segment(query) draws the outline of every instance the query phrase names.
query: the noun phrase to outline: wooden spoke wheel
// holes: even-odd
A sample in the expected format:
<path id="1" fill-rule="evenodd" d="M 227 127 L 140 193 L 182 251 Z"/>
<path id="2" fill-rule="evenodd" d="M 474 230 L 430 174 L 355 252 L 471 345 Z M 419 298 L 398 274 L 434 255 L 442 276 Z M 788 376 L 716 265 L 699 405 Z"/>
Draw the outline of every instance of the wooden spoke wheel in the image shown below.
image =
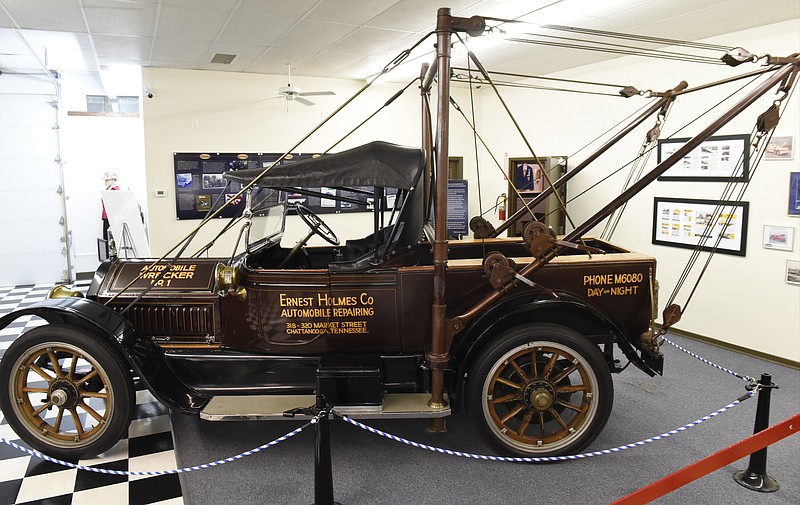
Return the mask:
<path id="1" fill-rule="evenodd" d="M 75 459 L 94 456 L 112 447 L 126 433 L 135 399 L 134 392 L 128 369 L 105 342 L 66 326 L 47 325 L 32 329 L 13 342 L 0 361 L 0 376 L 6 385 L 0 396 L 0 406 L 13 429 L 30 446 L 50 456 Z"/>
<path id="2" fill-rule="evenodd" d="M 589 444 L 600 432 L 608 419 L 613 401 L 613 388 L 608 367 L 600 350 L 579 334 L 565 327 L 549 324 L 534 324 L 513 329 L 500 336 L 481 355 L 467 384 L 467 408 L 473 421 L 487 440 L 503 453 L 519 456 L 554 456 L 574 453 Z"/>

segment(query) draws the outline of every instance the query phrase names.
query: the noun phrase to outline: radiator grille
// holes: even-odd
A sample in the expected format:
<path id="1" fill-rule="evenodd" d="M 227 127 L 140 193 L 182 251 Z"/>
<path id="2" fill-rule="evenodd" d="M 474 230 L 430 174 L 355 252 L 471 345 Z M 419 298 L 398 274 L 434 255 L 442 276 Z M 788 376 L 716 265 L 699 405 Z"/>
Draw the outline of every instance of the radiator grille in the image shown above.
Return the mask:
<path id="1" fill-rule="evenodd" d="M 140 334 L 147 335 L 185 336 L 194 335 L 205 336 L 213 333 L 213 305 L 171 306 L 135 306 L 130 308 L 127 314 L 127 318 Z"/>

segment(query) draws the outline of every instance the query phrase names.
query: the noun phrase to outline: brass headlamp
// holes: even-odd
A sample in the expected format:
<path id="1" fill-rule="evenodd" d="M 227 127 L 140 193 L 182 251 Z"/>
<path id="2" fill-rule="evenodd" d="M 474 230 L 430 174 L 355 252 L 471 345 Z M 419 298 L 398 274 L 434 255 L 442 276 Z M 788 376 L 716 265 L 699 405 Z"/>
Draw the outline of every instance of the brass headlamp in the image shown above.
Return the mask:
<path id="1" fill-rule="evenodd" d="M 234 267 L 228 266 L 222 263 L 218 263 L 216 269 L 215 274 L 217 289 L 220 291 L 225 291 L 241 300 L 245 299 L 247 295 L 247 290 L 243 287 L 239 286 L 239 278 L 238 269 Z"/>

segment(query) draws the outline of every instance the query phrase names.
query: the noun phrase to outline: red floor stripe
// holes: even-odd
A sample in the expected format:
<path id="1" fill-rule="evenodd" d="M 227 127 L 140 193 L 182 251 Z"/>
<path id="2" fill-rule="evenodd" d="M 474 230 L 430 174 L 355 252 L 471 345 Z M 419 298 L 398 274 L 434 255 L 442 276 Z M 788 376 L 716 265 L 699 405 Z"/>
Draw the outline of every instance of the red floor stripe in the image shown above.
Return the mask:
<path id="1" fill-rule="evenodd" d="M 681 469 L 630 494 L 616 501 L 611 505 L 635 505 L 648 503 L 706 475 L 753 453 L 784 438 L 797 433 L 800 428 L 800 413 L 789 418 L 764 430 Z"/>

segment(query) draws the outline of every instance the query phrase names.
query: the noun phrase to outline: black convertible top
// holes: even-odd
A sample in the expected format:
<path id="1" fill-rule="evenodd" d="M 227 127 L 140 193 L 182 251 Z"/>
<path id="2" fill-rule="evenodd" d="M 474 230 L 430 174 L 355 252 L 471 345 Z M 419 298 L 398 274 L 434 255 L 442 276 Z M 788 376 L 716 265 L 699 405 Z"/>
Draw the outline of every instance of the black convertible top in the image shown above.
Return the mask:
<path id="1" fill-rule="evenodd" d="M 415 186 L 425 163 L 424 149 L 405 147 L 381 141 L 374 141 L 367 144 L 348 150 L 301 161 L 276 165 L 260 178 L 255 184 L 261 187 L 288 188 L 295 187 L 336 187 L 369 186 L 409 189 Z M 226 179 L 245 184 L 249 183 L 261 173 L 264 169 L 246 169 L 228 172 L 223 175 Z"/>

